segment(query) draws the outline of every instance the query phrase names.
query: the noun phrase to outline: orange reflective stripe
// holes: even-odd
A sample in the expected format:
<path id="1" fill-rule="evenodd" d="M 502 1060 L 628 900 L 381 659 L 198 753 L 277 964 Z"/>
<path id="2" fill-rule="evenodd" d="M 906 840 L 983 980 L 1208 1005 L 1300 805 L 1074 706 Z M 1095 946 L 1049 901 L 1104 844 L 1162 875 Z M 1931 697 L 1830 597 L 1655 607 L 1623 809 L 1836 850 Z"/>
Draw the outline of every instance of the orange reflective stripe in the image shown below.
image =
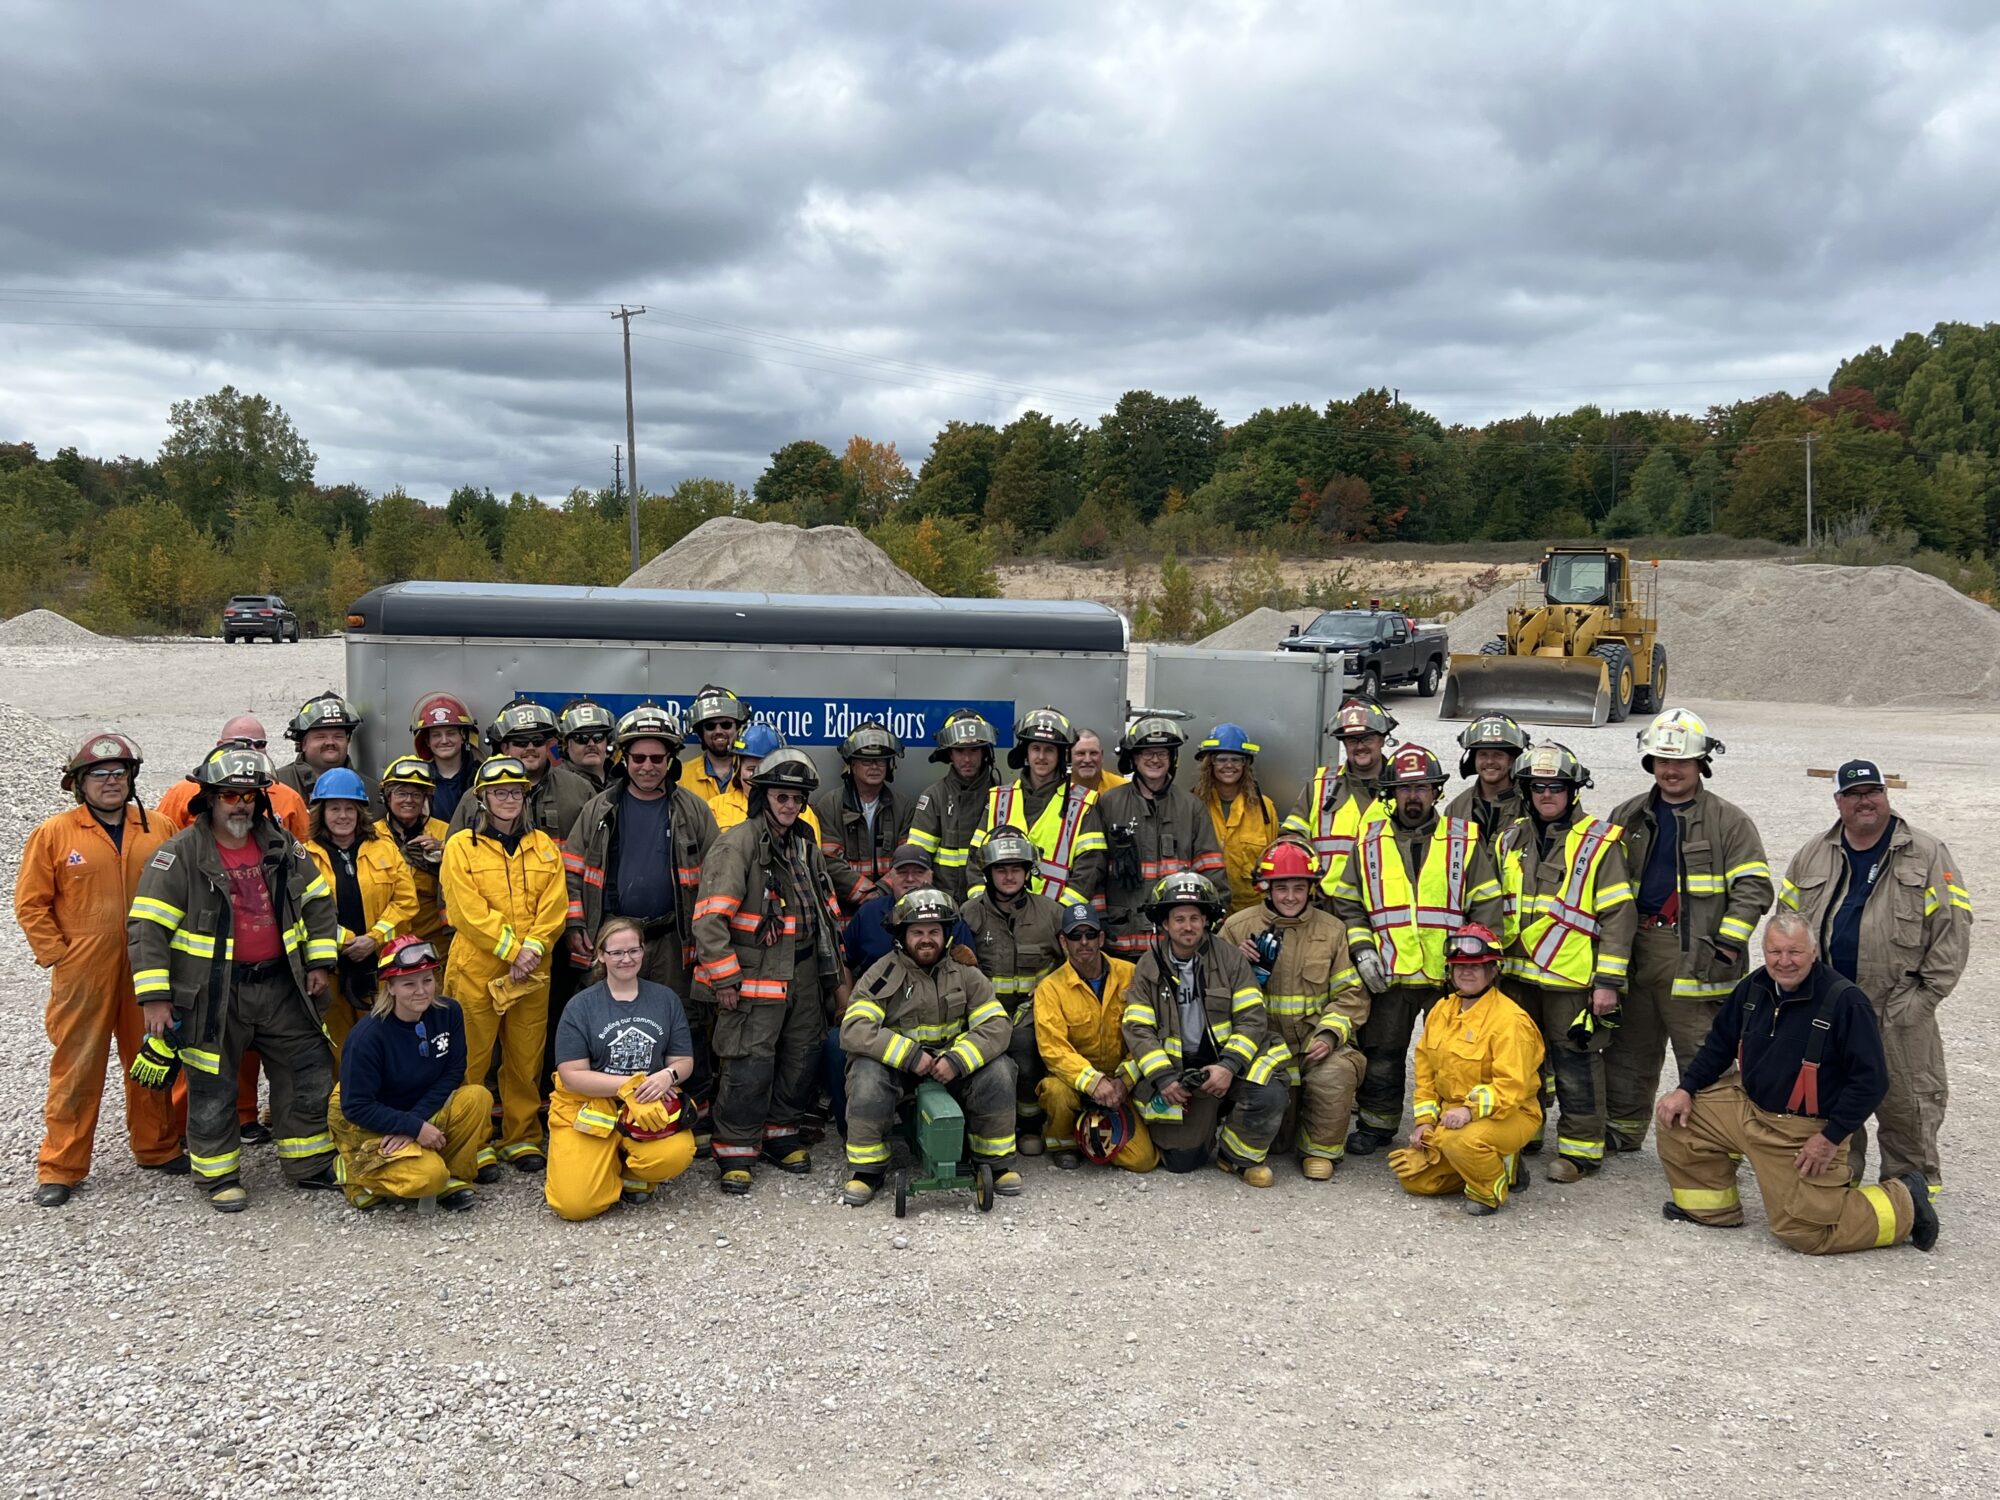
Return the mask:
<path id="1" fill-rule="evenodd" d="M 693 915 L 696 920 L 713 915 L 728 915 L 737 912 L 741 906 L 741 898 L 727 895 L 713 895 L 698 900 Z"/>
<path id="2" fill-rule="evenodd" d="M 753 979 L 743 979 L 740 985 L 741 994 L 747 999 L 758 1000 L 785 1000 L 789 987 L 787 980 Z"/>

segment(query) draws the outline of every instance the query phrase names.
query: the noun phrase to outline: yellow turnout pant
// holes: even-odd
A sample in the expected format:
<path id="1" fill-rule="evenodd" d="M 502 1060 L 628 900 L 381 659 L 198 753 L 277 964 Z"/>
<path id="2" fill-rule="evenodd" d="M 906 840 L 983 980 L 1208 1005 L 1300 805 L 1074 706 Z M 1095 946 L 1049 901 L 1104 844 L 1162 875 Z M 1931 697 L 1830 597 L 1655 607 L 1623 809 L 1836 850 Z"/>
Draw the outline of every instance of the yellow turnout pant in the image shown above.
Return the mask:
<path id="1" fill-rule="evenodd" d="M 577 1111 L 584 1106 L 596 1106 L 615 1119 L 621 1103 L 618 1099 L 591 1099 L 570 1092 L 557 1083 L 550 1102 L 548 1165 L 545 1180 L 545 1200 L 558 1216 L 570 1222 L 594 1218 L 619 1201 L 622 1191 L 648 1189 L 683 1174 L 695 1159 L 695 1136 L 689 1128 L 654 1140 L 634 1140 L 613 1129 L 609 1135 L 593 1135 L 577 1128 Z"/>
<path id="2" fill-rule="evenodd" d="M 1078 1151 L 1074 1133 L 1078 1120 L 1090 1102 L 1066 1082 L 1053 1076 L 1044 1076 L 1036 1086 L 1036 1096 L 1045 1114 L 1044 1128 L 1048 1151 L 1052 1154 Z M 1115 1155 L 1110 1164 L 1129 1171 L 1142 1173 L 1152 1171 L 1159 1163 L 1159 1154 L 1142 1122 L 1135 1120 L 1134 1136 Z"/>
<path id="3" fill-rule="evenodd" d="M 1534 1109 L 1519 1109 L 1500 1119 L 1473 1119 L 1459 1129 L 1432 1128 L 1425 1145 L 1436 1149 L 1436 1159 L 1429 1159 L 1430 1152 L 1406 1148 L 1391 1153 L 1389 1162 L 1409 1194 L 1441 1195 L 1462 1189 L 1465 1196 L 1495 1208 L 1506 1202 L 1513 1168 L 1523 1146 L 1540 1133 L 1541 1117 Z"/>
<path id="4" fill-rule="evenodd" d="M 494 1153 L 485 1159 L 509 1160 L 542 1148 L 540 1080 L 549 1008 L 549 963 L 544 962 L 536 972 L 541 982 L 534 992 L 516 999 L 503 1013 L 497 1013 L 491 996 L 484 984 L 462 986 L 464 992 L 451 995 L 460 1005 L 465 1019 L 468 1079 L 486 1079 L 496 1041 L 500 1049 L 498 1085 L 503 1117 Z"/>
<path id="5" fill-rule="evenodd" d="M 329 1128 L 337 1147 L 336 1175 L 350 1203 L 363 1208 L 384 1197 L 411 1199 L 428 1197 L 474 1181 L 478 1156 L 490 1130 L 491 1094 L 480 1084 L 464 1084 L 454 1092 L 430 1122 L 446 1135 L 446 1146 L 442 1153 L 411 1143 L 392 1155 L 382 1154 L 383 1135 L 364 1131 L 347 1120 L 340 1108 L 340 1092 L 336 1086 L 329 1103 Z"/>

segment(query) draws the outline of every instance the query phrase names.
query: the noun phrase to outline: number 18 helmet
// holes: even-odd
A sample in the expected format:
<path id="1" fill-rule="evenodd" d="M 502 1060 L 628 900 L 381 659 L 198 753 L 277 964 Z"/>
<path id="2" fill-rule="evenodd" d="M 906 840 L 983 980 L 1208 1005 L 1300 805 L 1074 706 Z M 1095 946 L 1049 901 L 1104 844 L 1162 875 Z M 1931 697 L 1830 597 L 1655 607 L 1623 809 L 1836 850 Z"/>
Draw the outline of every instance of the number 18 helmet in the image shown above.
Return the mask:
<path id="1" fill-rule="evenodd" d="M 1157 924 L 1163 922 L 1167 914 L 1176 906 L 1191 905 L 1202 910 L 1214 924 L 1226 917 L 1226 908 L 1212 882 L 1198 872 L 1182 871 L 1162 877 L 1154 886 L 1149 900 L 1143 908 L 1144 914 Z"/>

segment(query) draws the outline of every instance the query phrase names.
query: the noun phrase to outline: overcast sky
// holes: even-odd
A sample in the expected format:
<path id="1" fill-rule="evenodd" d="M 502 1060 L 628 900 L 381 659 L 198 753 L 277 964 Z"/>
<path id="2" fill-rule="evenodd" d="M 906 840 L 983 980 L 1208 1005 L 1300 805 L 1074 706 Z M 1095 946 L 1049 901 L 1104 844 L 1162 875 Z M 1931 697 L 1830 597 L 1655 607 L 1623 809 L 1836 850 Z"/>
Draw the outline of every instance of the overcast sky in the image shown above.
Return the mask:
<path id="1" fill-rule="evenodd" d="M 280 401 L 319 455 L 318 478 L 441 497 L 461 482 L 550 494 L 606 483 L 624 428 L 616 304 L 633 303 L 641 482 L 654 491 L 695 473 L 751 482 L 772 449 L 795 438 L 895 440 L 914 468 L 945 419 L 1004 421 L 1028 407 L 1091 421 L 1129 387 L 1199 396 L 1232 422 L 1265 404 L 1323 401 L 1381 383 L 1450 421 L 1598 404 L 1680 408 L 1823 383 L 1840 357 L 1913 328 L 2000 316 L 1994 163 L 2000 160 L 2000 40 L 1994 5 L 1576 4 L 769 4 L 81 4 L 0 0 L 9 57 L 0 104 L 0 439 L 153 455 L 172 401 L 234 384 Z"/>

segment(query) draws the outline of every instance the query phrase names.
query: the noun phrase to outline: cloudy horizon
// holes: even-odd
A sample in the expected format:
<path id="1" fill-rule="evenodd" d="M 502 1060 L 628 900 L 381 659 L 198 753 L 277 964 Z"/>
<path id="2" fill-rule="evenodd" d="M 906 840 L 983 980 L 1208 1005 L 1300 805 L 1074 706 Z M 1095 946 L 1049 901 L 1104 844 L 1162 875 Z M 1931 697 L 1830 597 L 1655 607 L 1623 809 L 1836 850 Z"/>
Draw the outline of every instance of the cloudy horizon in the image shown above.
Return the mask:
<path id="1" fill-rule="evenodd" d="M 894 440 L 913 468 L 947 419 L 1005 422 L 1029 407 L 1090 423 L 1129 388 L 1198 397 L 1232 423 L 1261 407 L 1390 387 L 1448 423 L 1597 405 L 1681 410 L 1825 382 L 1841 358 L 1914 329 L 1995 316 L 2000 27 L 1989 7 L 1448 5 L 763 6 L 722 11 L 684 5 L 268 6 L 16 3 L 0 202 L 0 440 L 152 457 L 172 403 L 232 384 L 281 403 L 318 455 L 318 479 L 442 498 L 459 483 L 543 494 L 607 484 L 625 420 L 616 305 L 647 306 L 632 326 L 642 482 L 652 492 L 695 474 L 751 483 L 772 449 L 797 438 Z"/>

